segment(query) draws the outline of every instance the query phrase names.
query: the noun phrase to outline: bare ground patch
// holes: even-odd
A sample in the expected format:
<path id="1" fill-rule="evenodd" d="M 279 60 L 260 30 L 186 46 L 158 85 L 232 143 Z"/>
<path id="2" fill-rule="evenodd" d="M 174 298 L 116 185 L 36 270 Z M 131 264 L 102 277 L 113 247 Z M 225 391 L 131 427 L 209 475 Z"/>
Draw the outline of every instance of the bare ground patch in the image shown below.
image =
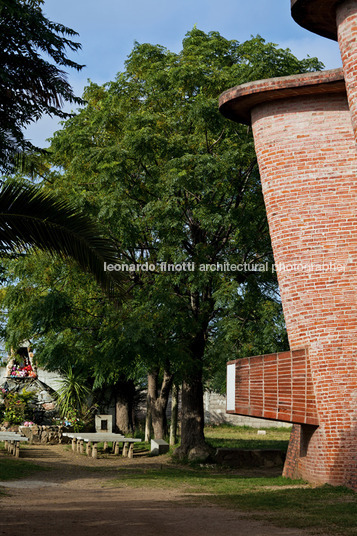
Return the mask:
<path id="1" fill-rule="evenodd" d="M 42 466 L 48 470 L 37 473 L 34 477 L 3 483 L 6 495 L 1 497 L 1 521 L 0 534 L 8 536 L 32 535 L 43 536 L 95 536 L 107 534 L 125 536 L 187 536 L 229 536 L 233 535 L 252 536 L 302 536 L 308 534 L 303 530 L 280 528 L 270 524 L 254 520 L 242 513 L 211 505 L 196 503 L 194 495 L 189 496 L 175 489 L 129 488 L 113 488 L 107 485 L 112 478 L 118 477 L 117 467 L 133 469 L 145 466 L 153 468 L 170 463 L 170 459 L 166 457 L 155 458 L 141 457 L 130 459 L 108 457 L 95 460 L 72 452 L 63 446 L 40 446 L 32 445 L 22 450 L 22 458 Z"/>

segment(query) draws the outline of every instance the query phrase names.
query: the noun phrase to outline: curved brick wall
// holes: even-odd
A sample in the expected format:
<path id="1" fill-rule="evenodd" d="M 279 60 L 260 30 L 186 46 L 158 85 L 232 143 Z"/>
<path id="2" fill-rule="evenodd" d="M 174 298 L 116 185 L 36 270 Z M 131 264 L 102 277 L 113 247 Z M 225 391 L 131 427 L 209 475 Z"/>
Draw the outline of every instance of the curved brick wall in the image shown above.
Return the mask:
<path id="1" fill-rule="evenodd" d="M 357 0 L 347 0 L 337 7 L 337 16 L 338 38 L 339 45 L 343 64 L 343 68 L 352 120 L 355 136 L 357 140 Z"/>
<path id="2" fill-rule="evenodd" d="M 340 49 L 349 103 L 354 131 L 356 140 L 357 140 L 357 0 L 291 0 L 291 12 L 295 21 L 303 27 L 315 33 L 338 41 Z"/>
<path id="3" fill-rule="evenodd" d="M 346 272 L 285 272 L 281 270 L 278 275 L 291 349 L 309 346 L 311 368 L 320 420 L 320 426 L 310 440 L 308 455 L 300 459 L 301 476 L 310 480 L 334 483 L 348 483 L 353 455 L 357 456 L 356 427 L 357 368 L 356 363 L 357 322 L 356 290 L 357 286 L 357 183 L 356 179 L 357 163 L 348 108 L 345 94 L 285 100 L 261 105 L 252 110 L 252 122 L 275 259 L 276 263 L 334 264 L 339 263 L 346 266 Z"/>
<path id="4" fill-rule="evenodd" d="M 231 90 L 232 108 L 229 112 L 229 92 L 223 94 L 221 104 L 225 106 L 225 115 L 238 118 L 251 107 L 252 125 L 276 264 L 283 263 L 287 269 L 292 264 L 314 266 L 321 264 L 344 265 L 345 271 L 307 271 L 300 267 L 295 271 L 277 270 L 291 350 L 308 347 L 320 427 L 313 428 L 302 425 L 302 443 L 299 455 L 296 450 L 298 474 L 310 481 L 357 486 L 357 304 L 356 299 L 357 277 L 357 159 L 351 121 L 344 87 L 334 85 L 332 94 L 320 76 L 325 75 L 327 81 L 332 73 L 314 75 L 320 78 L 314 94 L 313 85 L 309 81 L 310 94 L 306 94 L 306 75 L 295 77 L 295 97 L 291 93 L 291 76 L 288 81 L 289 92 L 283 94 L 286 81 L 270 80 L 267 85 L 277 84 L 275 98 L 262 87 L 262 81 L 244 86 L 244 94 L 255 94 L 253 103 L 246 99 L 240 108 L 240 87 Z M 257 83 L 260 87 L 260 103 L 255 91 Z M 321 93 L 321 84 L 326 88 Z"/>

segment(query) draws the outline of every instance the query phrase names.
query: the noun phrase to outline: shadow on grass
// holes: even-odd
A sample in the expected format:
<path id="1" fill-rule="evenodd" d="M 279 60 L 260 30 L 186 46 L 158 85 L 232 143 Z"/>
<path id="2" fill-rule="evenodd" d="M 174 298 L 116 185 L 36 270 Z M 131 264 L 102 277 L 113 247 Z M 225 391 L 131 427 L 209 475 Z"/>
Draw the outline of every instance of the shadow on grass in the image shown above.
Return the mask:
<path id="1" fill-rule="evenodd" d="M 271 449 L 276 450 L 287 451 L 289 440 L 274 440 L 244 439 L 238 439 L 216 438 L 208 438 L 206 442 L 215 448 L 235 448 L 253 450 L 269 450 Z"/>
<path id="2" fill-rule="evenodd" d="M 202 467 L 174 464 L 148 468 L 135 466 L 129 467 L 121 467 L 117 469 L 118 478 L 111 481 L 111 485 L 125 485 L 135 487 L 148 487 L 156 485 L 163 487 L 173 487 L 178 488 L 181 484 L 185 489 L 189 484 L 190 492 L 208 492 L 212 490 L 213 493 L 234 492 L 240 489 L 244 489 L 248 486 L 254 488 L 268 486 L 283 486 L 292 485 L 301 486 L 303 481 L 285 479 L 281 475 L 281 469 L 277 468 L 266 469 L 264 468 L 255 468 L 255 471 L 250 469 L 237 472 L 221 466 L 211 465 L 202 465 Z"/>
<path id="3" fill-rule="evenodd" d="M 46 468 L 36 465 L 30 462 L 20 460 L 5 456 L 0 458 L 0 481 L 4 481 L 23 478 L 31 475 L 36 472 L 41 471 L 45 471 Z"/>
<path id="4" fill-rule="evenodd" d="M 281 527 L 298 528 L 331 535 L 355 536 L 357 532 L 357 495 L 351 490 L 341 487 L 324 486 L 316 488 L 312 488 L 302 481 L 286 479 L 280 476 L 267 476 L 243 474 L 219 472 L 212 468 L 192 469 L 185 467 L 166 466 L 161 469 L 155 468 L 140 471 L 136 468 L 128 468 L 118 469 L 118 479 L 110 481 L 113 487 L 132 487 L 173 488 L 187 495 L 188 499 L 192 500 L 194 494 L 195 502 L 214 504 L 227 508 L 251 513 L 255 519 L 268 520 Z"/>
<path id="5" fill-rule="evenodd" d="M 249 512 L 254 512 L 254 517 L 268 520 L 278 525 L 290 528 L 313 529 L 325 534 L 351 536 L 357 535 L 357 495 L 353 491 L 343 487 L 334 487 L 326 485 L 317 488 L 283 489 L 271 489 L 249 490 L 239 493 L 222 493 L 214 497 L 215 503 L 228 508 L 243 510 Z"/>

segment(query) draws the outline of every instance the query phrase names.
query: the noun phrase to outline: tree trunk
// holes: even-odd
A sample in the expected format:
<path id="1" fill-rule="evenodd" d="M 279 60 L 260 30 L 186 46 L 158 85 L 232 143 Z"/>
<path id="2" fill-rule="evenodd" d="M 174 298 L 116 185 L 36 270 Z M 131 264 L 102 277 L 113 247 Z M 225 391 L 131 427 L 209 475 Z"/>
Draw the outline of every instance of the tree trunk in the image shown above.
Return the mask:
<path id="1" fill-rule="evenodd" d="M 204 431 L 203 382 L 202 377 L 203 361 L 203 357 L 205 346 L 205 330 L 202 330 L 195 338 L 191 346 L 192 365 L 189 372 L 182 385 L 181 440 L 180 446 L 175 452 L 175 456 L 192 460 L 206 460 L 214 454 L 214 449 L 205 442 Z"/>
<path id="2" fill-rule="evenodd" d="M 151 440 L 152 417 L 151 411 L 151 407 L 149 393 L 147 395 L 146 413 L 145 426 L 145 442 L 150 442 Z"/>
<path id="3" fill-rule="evenodd" d="M 169 443 L 171 447 L 176 444 L 177 440 L 178 413 L 178 402 L 179 390 L 177 386 L 173 385 L 172 389 L 171 412 L 170 435 Z"/>
<path id="4" fill-rule="evenodd" d="M 122 380 L 117 382 L 115 387 L 116 405 L 116 427 L 118 428 L 119 432 L 125 435 L 130 435 L 134 433 L 133 418 L 133 413 L 135 390 L 135 386 L 133 380 Z"/>
<path id="5" fill-rule="evenodd" d="M 168 400 L 173 378 L 173 375 L 166 370 L 164 372 L 160 391 L 158 394 L 158 382 L 159 370 L 157 369 L 148 374 L 148 401 L 151 411 L 152 425 L 155 439 L 163 439 L 167 434 L 167 425 L 166 412 Z"/>
<path id="6" fill-rule="evenodd" d="M 204 435 L 204 420 L 203 397 L 203 390 L 201 377 L 191 378 L 190 384 L 185 380 L 182 385 L 181 439 L 181 444 L 176 453 L 180 458 L 187 457 L 190 459 L 205 457 L 206 450 L 206 445 Z"/>

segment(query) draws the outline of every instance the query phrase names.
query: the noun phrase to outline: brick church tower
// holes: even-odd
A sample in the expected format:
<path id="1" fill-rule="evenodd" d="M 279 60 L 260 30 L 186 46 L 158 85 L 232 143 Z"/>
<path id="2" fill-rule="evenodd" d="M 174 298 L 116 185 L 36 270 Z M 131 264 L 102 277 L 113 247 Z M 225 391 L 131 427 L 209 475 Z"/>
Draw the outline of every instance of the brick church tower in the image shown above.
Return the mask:
<path id="1" fill-rule="evenodd" d="M 227 383 L 227 412 L 287 421 L 294 424 L 284 471 L 285 476 L 300 477 L 312 482 L 345 485 L 357 489 L 357 148 L 357 0 L 291 0 L 292 16 L 301 26 L 328 38 L 338 40 L 343 62 L 343 69 L 257 81 L 230 89 L 220 96 L 220 111 L 234 121 L 252 125 L 279 284 L 291 350 L 282 353 L 243 359 L 228 364 Z"/>

